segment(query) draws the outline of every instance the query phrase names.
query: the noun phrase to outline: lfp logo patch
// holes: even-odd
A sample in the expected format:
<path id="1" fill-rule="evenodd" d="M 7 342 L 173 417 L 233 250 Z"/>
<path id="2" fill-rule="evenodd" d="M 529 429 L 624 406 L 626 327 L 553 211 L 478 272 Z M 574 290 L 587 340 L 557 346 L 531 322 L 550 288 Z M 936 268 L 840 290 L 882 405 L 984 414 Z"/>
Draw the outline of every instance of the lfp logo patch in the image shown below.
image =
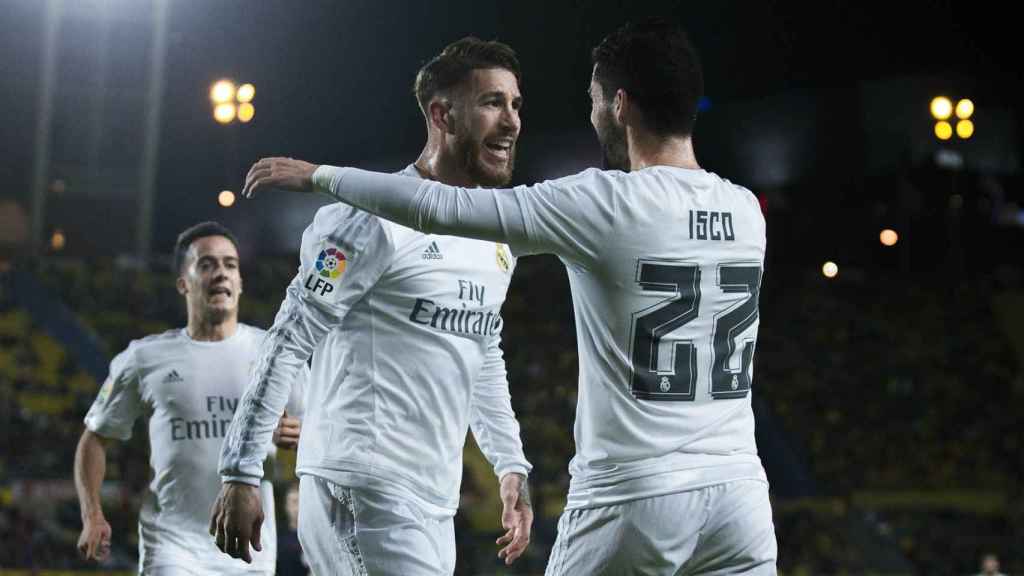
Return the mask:
<path id="1" fill-rule="evenodd" d="M 344 272 L 347 263 L 345 255 L 339 250 L 333 246 L 321 251 L 318 257 L 315 265 L 318 272 L 321 277 L 332 279 L 336 279 Z"/>

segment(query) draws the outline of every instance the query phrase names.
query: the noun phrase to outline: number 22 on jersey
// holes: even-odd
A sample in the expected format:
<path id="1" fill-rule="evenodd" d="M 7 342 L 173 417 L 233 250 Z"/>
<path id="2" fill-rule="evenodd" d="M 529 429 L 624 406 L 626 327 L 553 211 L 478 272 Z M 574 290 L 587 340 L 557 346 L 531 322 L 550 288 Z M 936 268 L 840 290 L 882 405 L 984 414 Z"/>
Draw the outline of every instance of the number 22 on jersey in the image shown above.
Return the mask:
<path id="1" fill-rule="evenodd" d="M 665 299 L 632 315 L 630 356 L 632 367 L 631 392 L 637 399 L 668 401 L 695 401 L 699 384 L 705 383 L 712 399 L 732 399 L 745 397 L 750 389 L 750 368 L 756 343 L 754 336 L 742 336 L 758 318 L 758 303 L 762 269 L 758 263 L 731 263 L 718 265 L 716 269 L 703 268 L 693 263 L 638 259 L 636 280 L 643 291 L 666 294 Z M 723 294 L 738 293 L 746 298 L 714 298 L 713 302 L 723 301 L 706 313 L 713 313 L 711 338 L 704 334 L 687 334 L 685 326 L 697 319 L 701 308 L 701 278 L 703 273 L 716 274 L 716 286 Z M 709 346 L 712 360 L 709 373 L 701 374 L 697 362 L 697 346 Z M 731 361 L 738 350 L 740 355 L 737 362 Z M 660 357 L 668 353 L 667 361 Z"/>

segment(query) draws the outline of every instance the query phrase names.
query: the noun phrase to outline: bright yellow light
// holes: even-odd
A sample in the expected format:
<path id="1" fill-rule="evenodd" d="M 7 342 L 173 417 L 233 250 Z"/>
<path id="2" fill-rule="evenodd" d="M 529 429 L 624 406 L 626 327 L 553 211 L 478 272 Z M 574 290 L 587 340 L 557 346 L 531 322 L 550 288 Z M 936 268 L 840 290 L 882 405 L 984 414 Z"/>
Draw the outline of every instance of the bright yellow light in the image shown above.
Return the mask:
<path id="1" fill-rule="evenodd" d="M 930 106 L 931 113 L 936 120 L 945 120 L 949 118 L 953 111 L 952 103 L 949 98 L 942 96 L 932 99 Z"/>
<path id="2" fill-rule="evenodd" d="M 957 122 L 956 128 L 956 132 L 958 136 L 962 139 L 969 139 L 973 134 L 975 129 L 972 121 L 965 119 Z"/>
<path id="3" fill-rule="evenodd" d="M 50 241 L 51 246 L 54 251 L 59 251 L 63 249 L 66 244 L 66 237 L 61 229 L 58 229 L 53 232 Z"/>
<path id="4" fill-rule="evenodd" d="M 238 106 L 237 116 L 240 121 L 244 123 L 250 121 L 254 116 L 255 111 L 253 104 L 248 102 L 244 102 Z"/>
<path id="5" fill-rule="evenodd" d="M 966 120 L 971 117 L 974 111 L 974 105 L 972 101 L 968 99 L 962 99 L 956 104 L 955 113 L 958 118 Z"/>
<path id="6" fill-rule="evenodd" d="M 897 232 L 891 229 L 883 229 L 880 234 L 880 240 L 883 245 L 888 246 L 894 246 L 898 241 L 898 236 Z"/>
<path id="7" fill-rule="evenodd" d="M 232 191 L 228 190 L 224 190 L 219 193 L 218 198 L 218 203 L 223 207 L 229 207 L 234 204 L 236 199 L 235 195 Z"/>
<path id="8" fill-rule="evenodd" d="M 255 86 L 249 82 L 238 87 L 236 95 L 237 101 L 241 103 L 247 103 L 252 101 L 254 97 L 255 91 Z"/>
<path id="9" fill-rule="evenodd" d="M 236 112 L 235 104 L 230 103 L 224 103 L 216 105 L 213 114 L 216 121 L 223 124 L 228 124 L 235 118 Z"/>
<path id="10" fill-rule="evenodd" d="M 822 271 L 823 275 L 827 278 L 834 278 L 838 273 L 839 269 L 837 264 L 831 261 L 827 261 L 822 267 Z"/>
<path id="11" fill-rule="evenodd" d="M 218 81 L 211 86 L 210 93 L 211 100 L 216 104 L 221 104 L 232 101 L 235 96 L 235 87 L 234 83 L 225 79 Z"/>
<path id="12" fill-rule="evenodd" d="M 934 131 L 937 138 L 941 140 L 948 140 L 952 137 L 953 130 L 952 126 L 948 122 L 944 121 L 940 121 L 936 123 Z"/>

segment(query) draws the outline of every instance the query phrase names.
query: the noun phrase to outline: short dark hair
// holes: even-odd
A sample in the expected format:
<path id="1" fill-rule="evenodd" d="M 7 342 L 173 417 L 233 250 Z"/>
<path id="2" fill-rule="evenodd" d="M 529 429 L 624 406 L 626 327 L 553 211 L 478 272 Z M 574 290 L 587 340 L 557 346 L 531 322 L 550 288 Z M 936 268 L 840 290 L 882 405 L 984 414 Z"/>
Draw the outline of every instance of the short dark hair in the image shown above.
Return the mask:
<path id="1" fill-rule="evenodd" d="M 498 41 L 485 41 L 469 36 L 451 43 L 438 55 L 425 64 L 417 73 L 413 91 L 421 109 L 425 112 L 430 101 L 437 93 L 447 91 L 459 85 L 467 79 L 473 70 L 495 68 L 501 68 L 513 73 L 518 83 L 522 82 L 519 62 L 515 52 L 510 46 Z"/>
<path id="2" fill-rule="evenodd" d="M 606 98 L 611 98 L 622 88 L 639 107 L 645 126 L 659 136 L 688 136 L 692 134 L 696 118 L 698 104 L 704 89 L 702 72 L 698 56 L 686 34 L 678 24 L 662 18 L 654 18 L 638 24 L 628 23 L 604 38 L 592 52 L 595 79 L 600 86 Z"/>
<path id="3" fill-rule="evenodd" d="M 175 245 L 173 266 L 175 274 L 181 274 L 189 248 L 194 241 L 201 238 L 213 236 L 222 236 L 229 239 L 238 251 L 238 241 L 235 235 L 226 227 L 218 222 L 212 221 L 206 221 L 194 225 L 188 228 L 179 234 Z"/>

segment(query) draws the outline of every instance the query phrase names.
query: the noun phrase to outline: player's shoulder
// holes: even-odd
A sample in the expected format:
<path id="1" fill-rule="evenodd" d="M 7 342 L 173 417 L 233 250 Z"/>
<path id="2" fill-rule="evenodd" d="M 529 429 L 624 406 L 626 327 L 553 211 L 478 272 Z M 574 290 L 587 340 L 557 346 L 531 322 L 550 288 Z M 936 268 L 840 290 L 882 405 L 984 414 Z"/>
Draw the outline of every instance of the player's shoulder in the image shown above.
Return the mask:
<path id="1" fill-rule="evenodd" d="M 722 189 L 736 201 L 747 205 L 760 211 L 760 202 L 754 193 L 749 189 L 744 186 L 735 183 L 719 175 L 712 172 L 707 172 L 711 177 L 715 179 Z"/>
<path id="2" fill-rule="evenodd" d="M 376 216 L 343 203 L 337 202 L 320 207 L 315 214 L 311 227 L 313 231 L 322 236 L 337 235 L 352 231 L 354 227 L 380 226 L 383 221 Z"/>
<path id="3" fill-rule="evenodd" d="M 385 243 L 393 243 L 394 227 L 391 223 L 372 214 L 342 203 L 333 203 L 320 208 L 315 215 L 313 221 L 303 235 L 303 244 L 318 249 L 323 244 L 360 251 L 368 247 Z"/>
<path id="4" fill-rule="evenodd" d="M 617 170 L 605 170 L 592 167 L 575 174 L 545 181 L 541 184 L 560 189 L 568 190 L 579 189 L 579 190 L 601 188 L 609 188 L 623 181 L 627 173 Z"/>
<path id="5" fill-rule="evenodd" d="M 184 335 L 183 328 L 174 328 L 157 333 L 145 336 L 141 338 L 133 340 L 129 343 L 128 349 L 133 349 L 138 350 L 160 346 L 181 341 Z"/>
<path id="6" fill-rule="evenodd" d="M 239 323 L 237 328 L 241 336 L 248 339 L 254 339 L 258 341 L 262 340 L 267 331 L 261 328 L 243 323 Z"/>
<path id="7" fill-rule="evenodd" d="M 121 360 L 139 362 L 143 358 L 149 358 L 155 356 L 159 356 L 170 347 L 178 346 L 187 340 L 183 328 L 173 328 L 162 332 L 149 335 L 133 340 L 129 344 L 118 356 Z"/>

